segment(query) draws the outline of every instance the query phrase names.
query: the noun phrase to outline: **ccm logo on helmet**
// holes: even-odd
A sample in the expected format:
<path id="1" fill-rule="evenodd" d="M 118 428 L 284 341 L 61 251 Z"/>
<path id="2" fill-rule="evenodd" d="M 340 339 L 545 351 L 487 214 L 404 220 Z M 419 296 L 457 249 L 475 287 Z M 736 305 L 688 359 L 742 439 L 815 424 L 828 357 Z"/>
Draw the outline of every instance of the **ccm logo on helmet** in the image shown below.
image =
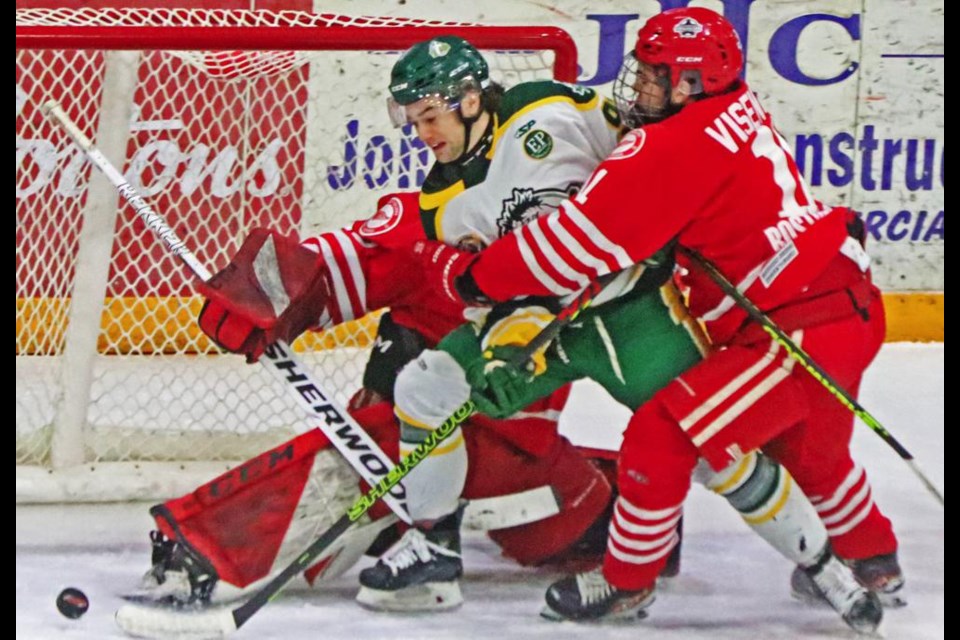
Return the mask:
<path id="1" fill-rule="evenodd" d="M 702 56 L 679 56 L 676 58 L 676 62 L 681 63 L 695 63 L 704 61 Z"/>

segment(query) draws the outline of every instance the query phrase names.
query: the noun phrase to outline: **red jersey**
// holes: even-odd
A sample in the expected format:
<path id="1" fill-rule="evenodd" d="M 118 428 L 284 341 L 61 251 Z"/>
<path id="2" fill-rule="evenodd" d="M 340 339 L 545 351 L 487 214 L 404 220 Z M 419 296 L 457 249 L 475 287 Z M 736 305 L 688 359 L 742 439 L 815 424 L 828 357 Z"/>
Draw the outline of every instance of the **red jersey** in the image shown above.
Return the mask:
<path id="1" fill-rule="evenodd" d="M 463 307 L 423 285 L 423 279 L 417 274 L 418 264 L 410 248 L 415 240 L 426 239 L 419 216 L 419 192 L 395 194 L 382 198 L 377 213 L 369 219 L 355 222 L 349 227 L 306 239 L 303 244 L 316 250 L 323 256 L 330 272 L 334 295 L 328 306 L 329 317 L 323 319 L 322 328 L 361 317 L 371 311 L 390 306 L 393 320 L 403 326 L 414 329 L 421 333 L 431 345 L 463 322 Z"/>
<path id="2" fill-rule="evenodd" d="M 581 289 L 575 279 L 584 276 L 593 278 L 645 260 L 673 239 L 710 261 L 761 309 L 770 310 L 805 296 L 806 289 L 838 254 L 847 239 L 846 210 L 826 208 L 812 197 L 788 146 L 746 84 L 733 92 L 692 103 L 667 120 L 630 132 L 595 171 L 575 197 L 564 202 L 557 211 L 537 219 L 496 242 L 483 251 L 471 272 L 481 290 L 498 301 L 524 295 L 565 295 Z M 678 262 L 681 284 L 688 287 L 690 311 L 705 322 L 714 342 L 725 343 L 745 320 L 745 313 L 706 275 L 679 255 Z M 855 256 L 866 269 L 863 251 Z"/>

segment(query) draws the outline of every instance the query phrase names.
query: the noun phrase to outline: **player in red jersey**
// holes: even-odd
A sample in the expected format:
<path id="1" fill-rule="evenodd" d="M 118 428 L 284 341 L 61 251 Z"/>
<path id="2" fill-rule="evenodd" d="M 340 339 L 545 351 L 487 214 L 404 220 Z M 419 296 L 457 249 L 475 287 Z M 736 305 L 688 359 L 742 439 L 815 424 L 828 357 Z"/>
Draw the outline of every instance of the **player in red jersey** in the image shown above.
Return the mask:
<path id="1" fill-rule="evenodd" d="M 504 301 L 523 295 L 564 295 L 574 293 L 596 277 L 640 263 L 671 242 L 710 261 L 850 392 L 856 395 L 863 373 L 884 341 L 885 321 L 880 292 L 871 282 L 861 225 L 849 209 L 825 207 L 810 194 L 788 146 L 741 75 L 743 56 L 735 30 L 722 16 L 702 8 L 680 8 L 654 15 L 640 30 L 635 50 L 628 55 L 615 89 L 621 114 L 635 128 L 594 172 L 577 195 L 550 213 L 498 240 L 480 254 L 442 262 L 435 278 L 470 302 Z M 784 464 L 817 507 L 837 555 L 848 561 L 864 584 L 896 604 L 903 581 L 896 558 L 897 542 L 890 523 L 876 507 L 864 472 L 848 452 L 854 417 L 755 323 L 709 276 L 680 251 L 677 278 L 689 295 L 689 309 L 705 326 L 717 350 L 675 380 L 635 413 L 625 434 L 618 479 L 620 490 L 602 570 L 554 583 L 547 594 L 549 614 L 563 618 L 597 618 L 652 602 L 654 581 L 674 532 L 669 524 L 681 508 L 698 455 L 719 471 L 760 446 Z M 851 625 L 868 630 L 876 626 L 881 612 L 868 605 L 845 613 Z M 795 586 L 817 589 L 810 570 L 795 575 Z"/>

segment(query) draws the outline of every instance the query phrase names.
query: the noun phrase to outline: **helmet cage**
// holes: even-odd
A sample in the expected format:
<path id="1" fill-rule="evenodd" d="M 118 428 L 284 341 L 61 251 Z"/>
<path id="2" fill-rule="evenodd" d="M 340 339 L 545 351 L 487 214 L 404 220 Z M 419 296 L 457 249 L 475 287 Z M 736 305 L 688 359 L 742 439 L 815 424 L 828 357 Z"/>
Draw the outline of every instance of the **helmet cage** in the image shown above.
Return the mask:
<path id="1" fill-rule="evenodd" d="M 665 64 L 650 65 L 639 60 L 632 51 L 625 56 L 613 87 L 613 95 L 622 120 L 630 129 L 660 121 L 678 111 L 671 103 L 671 94 L 676 85 L 672 80 L 673 75 L 669 66 Z M 689 93 L 693 95 L 703 93 L 703 87 L 698 70 L 686 69 L 677 74 L 678 82 L 689 82 Z M 656 95 L 649 91 L 657 86 L 659 90 Z M 652 82 L 649 78 L 656 78 Z"/>

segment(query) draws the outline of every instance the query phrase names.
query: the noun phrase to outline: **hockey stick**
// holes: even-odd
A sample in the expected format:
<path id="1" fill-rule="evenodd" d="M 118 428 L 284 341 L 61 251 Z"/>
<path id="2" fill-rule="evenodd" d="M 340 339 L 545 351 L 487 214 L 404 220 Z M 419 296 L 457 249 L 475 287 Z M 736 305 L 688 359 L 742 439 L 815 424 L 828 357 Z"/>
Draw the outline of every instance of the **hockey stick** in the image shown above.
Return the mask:
<path id="1" fill-rule="evenodd" d="M 684 247 L 677 248 L 707 273 L 721 289 L 746 311 L 751 318 L 774 340 L 778 343 L 838 400 L 842 404 L 849 409 L 899 454 L 939 503 L 943 506 L 944 499 L 942 494 L 919 468 L 915 462 L 913 455 L 840 385 L 825 371 L 773 321 L 738 289 L 710 262 L 697 253 Z"/>
<path id="2" fill-rule="evenodd" d="M 333 399 L 333 395 L 312 379 L 308 371 L 295 357 L 291 348 L 281 341 L 268 346 L 259 361 L 280 382 L 287 388 L 303 410 L 319 420 L 321 430 L 361 477 L 372 486 L 383 479 L 392 464 L 390 459 L 362 427 Z M 154 232 L 172 254 L 179 258 L 195 276 L 204 281 L 209 280 L 212 275 L 161 216 L 139 194 L 117 169 L 67 115 L 55 100 L 43 104 L 43 111 L 54 119 L 131 206 L 147 228 Z M 393 494 L 384 496 L 386 503 L 404 522 L 411 523 L 406 507 L 402 486 L 398 486 Z M 304 424 L 297 427 L 299 434 L 315 427 Z"/>
<path id="3" fill-rule="evenodd" d="M 373 486 L 393 464 L 361 426 L 331 399 L 331 395 L 310 379 L 307 372 L 294 357 L 288 346 L 281 342 L 269 347 L 261 360 L 275 377 L 288 387 L 303 408 L 322 419 L 320 429 L 363 479 Z M 182 259 L 195 275 L 205 280 L 211 275 L 159 215 L 150 208 L 110 162 L 76 126 L 54 101 L 45 105 L 46 112 L 55 119 L 133 207 L 149 228 L 155 232 L 173 253 Z M 546 485 L 516 493 L 468 501 L 464 515 L 464 525 L 487 530 L 517 526 L 547 518 L 560 512 L 553 487 Z M 392 510 L 404 521 L 410 522 L 403 500 L 402 487 L 396 493 L 385 497 Z M 305 422 L 297 425 L 300 432 L 315 428 Z M 318 402 L 310 403 L 308 398 L 319 398 Z"/>
<path id="4" fill-rule="evenodd" d="M 116 620 L 121 629 L 131 635 L 148 638 L 168 638 L 172 637 L 209 638 L 221 637 L 239 628 L 280 592 L 292 578 L 304 570 L 342 535 L 380 499 L 384 496 L 460 425 L 464 423 L 476 410 L 472 400 L 467 400 L 446 421 L 387 473 L 386 477 L 357 499 L 347 512 L 290 564 L 241 604 L 232 608 L 222 608 L 196 612 L 132 605 L 125 605 L 116 612 Z M 515 365 L 521 365 L 547 344 L 589 304 L 608 280 L 593 282 L 571 302 L 510 361 Z"/>
<path id="5" fill-rule="evenodd" d="M 360 476 L 370 485 L 377 484 L 393 463 L 359 424 L 332 399 L 332 395 L 311 379 L 306 369 L 297 361 L 288 345 L 277 342 L 267 348 L 260 362 L 291 391 L 303 409 L 322 420 L 320 429 Z M 54 100 L 44 105 L 45 112 L 57 121 L 130 205 L 144 222 L 164 243 L 199 279 L 208 280 L 211 274 L 157 212 L 150 207 L 115 167 L 78 128 Z M 545 485 L 526 491 L 470 501 L 464 513 L 464 524 L 478 528 L 493 529 L 517 526 L 549 517 L 560 512 L 552 487 Z M 385 496 L 388 505 L 404 522 L 411 522 L 403 501 L 402 487 L 394 494 Z M 315 427 L 302 422 L 296 426 L 301 433 Z"/>

